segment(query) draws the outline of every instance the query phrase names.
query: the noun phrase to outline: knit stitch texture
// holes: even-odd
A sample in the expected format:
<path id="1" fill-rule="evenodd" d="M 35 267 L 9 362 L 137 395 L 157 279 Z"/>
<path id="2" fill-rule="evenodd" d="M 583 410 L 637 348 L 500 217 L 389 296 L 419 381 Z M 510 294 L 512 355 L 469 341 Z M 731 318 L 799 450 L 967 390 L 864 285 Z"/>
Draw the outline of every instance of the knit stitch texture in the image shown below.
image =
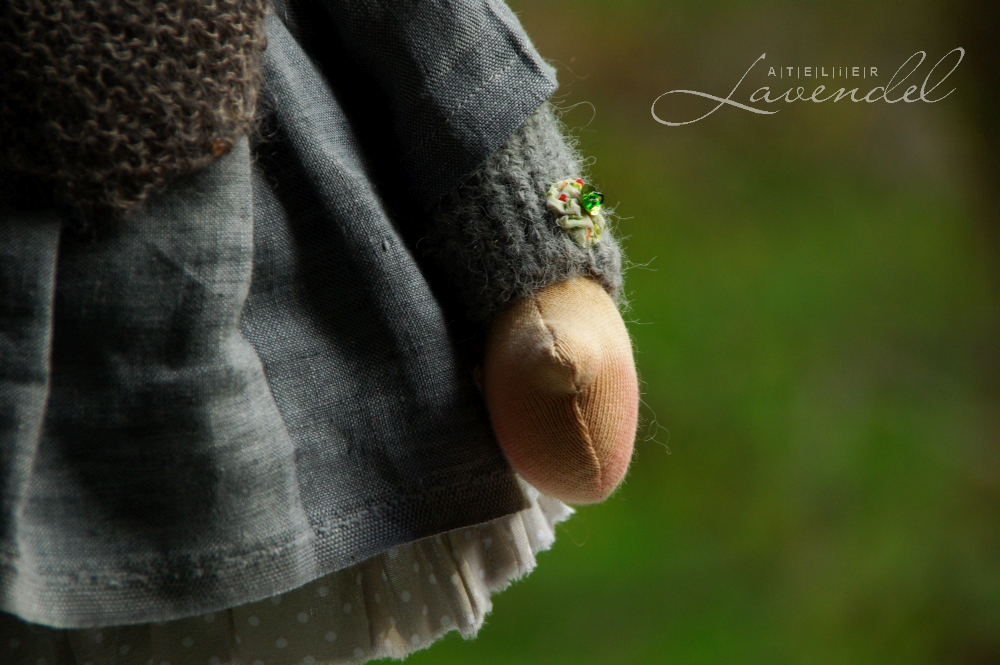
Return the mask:
<path id="1" fill-rule="evenodd" d="M 252 122 L 260 80 L 259 56 L 266 44 L 262 26 L 266 0 L 178 0 L 168 3 L 161 0 L 5 0 L 0 7 L 0 166 L 37 176 L 51 184 L 58 199 L 76 210 L 81 217 L 128 212 L 175 177 L 200 169 L 230 149 L 237 137 L 246 133 Z"/>
<path id="2" fill-rule="evenodd" d="M 486 326 L 508 303 L 572 276 L 583 275 L 595 278 L 617 301 L 622 285 L 621 252 L 611 233 L 606 233 L 598 244 L 586 250 L 577 244 L 561 229 L 546 208 L 545 193 L 550 184 L 564 178 L 579 178 L 583 171 L 582 161 L 551 106 L 547 103 L 538 108 L 509 139 L 438 205 L 426 237 L 417 244 L 424 254 L 446 276 L 470 323 Z"/>

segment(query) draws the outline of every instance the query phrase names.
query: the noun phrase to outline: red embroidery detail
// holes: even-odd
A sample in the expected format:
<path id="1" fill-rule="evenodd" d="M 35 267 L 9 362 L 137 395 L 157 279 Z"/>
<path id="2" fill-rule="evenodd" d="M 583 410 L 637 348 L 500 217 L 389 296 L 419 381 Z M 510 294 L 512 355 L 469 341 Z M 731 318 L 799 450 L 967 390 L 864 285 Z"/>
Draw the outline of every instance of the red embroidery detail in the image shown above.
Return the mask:
<path id="1" fill-rule="evenodd" d="M 565 194 L 560 194 L 559 199 L 561 201 L 566 201 L 567 199 L 567 195 Z"/>
<path id="2" fill-rule="evenodd" d="M 579 184 L 579 185 L 583 185 L 584 183 L 584 181 L 583 180 L 578 178 L 575 182 Z"/>

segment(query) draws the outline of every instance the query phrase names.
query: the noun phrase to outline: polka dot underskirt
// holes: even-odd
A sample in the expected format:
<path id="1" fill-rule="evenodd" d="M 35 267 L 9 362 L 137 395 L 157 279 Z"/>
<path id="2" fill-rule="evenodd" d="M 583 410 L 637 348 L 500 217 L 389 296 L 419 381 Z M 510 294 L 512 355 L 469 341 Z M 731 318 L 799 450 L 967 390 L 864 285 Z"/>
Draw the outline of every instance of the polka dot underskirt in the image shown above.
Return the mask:
<path id="1" fill-rule="evenodd" d="M 554 541 L 553 526 L 573 512 L 561 502 L 537 494 L 528 510 L 474 527 L 461 529 L 397 547 L 350 568 L 336 572 L 283 595 L 216 613 L 162 623 L 80 630 L 60 630 L 26 623 L 0 612 L 0 663 L 15 665 L 299 665 L 357 663 L 384 657 L 400 658 L 427 646 L 451 630 L 458 630 L 466 637 L 474 636 L 491 606 L 490 595 L 535 568 L 535 554 L 549 548 Z"/>

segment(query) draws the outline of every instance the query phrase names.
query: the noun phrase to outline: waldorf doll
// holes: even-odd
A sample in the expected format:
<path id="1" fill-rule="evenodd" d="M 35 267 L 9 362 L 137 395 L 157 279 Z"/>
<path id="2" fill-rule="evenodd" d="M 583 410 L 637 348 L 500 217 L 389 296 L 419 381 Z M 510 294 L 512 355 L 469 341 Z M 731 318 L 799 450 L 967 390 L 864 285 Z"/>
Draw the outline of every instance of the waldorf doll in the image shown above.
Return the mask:
<path id="1" fill-rule="evenodd" d="M 632 450 L 638 397 L 630 341 L 616 307 L 621 260 L 594 189 L 546 100 L 555 88 L 554 72 L 536 53 L 512 13 L 498 0 L 420 2 L 376 0 L 3 0 L 0 23 L 0 662 L 22 665 L 198 665 L 357 662 L 421 649 L 452 628 L 474 635 L 490 605 L 489 594 L 531 569 L 571 504 L 600 501 L 622 480 Z"/>

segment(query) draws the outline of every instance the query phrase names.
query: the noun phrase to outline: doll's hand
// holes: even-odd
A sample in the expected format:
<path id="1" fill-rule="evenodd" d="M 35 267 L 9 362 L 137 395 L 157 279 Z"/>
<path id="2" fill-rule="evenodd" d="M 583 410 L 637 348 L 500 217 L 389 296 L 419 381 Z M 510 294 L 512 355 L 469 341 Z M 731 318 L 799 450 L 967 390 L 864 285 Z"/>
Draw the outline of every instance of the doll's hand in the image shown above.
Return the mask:
<path id="1" fill-rule="evenodd" d="M 637 425 L 638 386 L 630 339 L 615 304 L 599 284 L 589 278 L 575 277 L 549 286 L 507 307 L 492 324 L 488 337 L 482 375 L 485 397 L 494 430 L 510 463 L 525 479 L 545 494 L 573 503 L 593 503 L 607 498 L 624 476 L 630 459 Z"/>

